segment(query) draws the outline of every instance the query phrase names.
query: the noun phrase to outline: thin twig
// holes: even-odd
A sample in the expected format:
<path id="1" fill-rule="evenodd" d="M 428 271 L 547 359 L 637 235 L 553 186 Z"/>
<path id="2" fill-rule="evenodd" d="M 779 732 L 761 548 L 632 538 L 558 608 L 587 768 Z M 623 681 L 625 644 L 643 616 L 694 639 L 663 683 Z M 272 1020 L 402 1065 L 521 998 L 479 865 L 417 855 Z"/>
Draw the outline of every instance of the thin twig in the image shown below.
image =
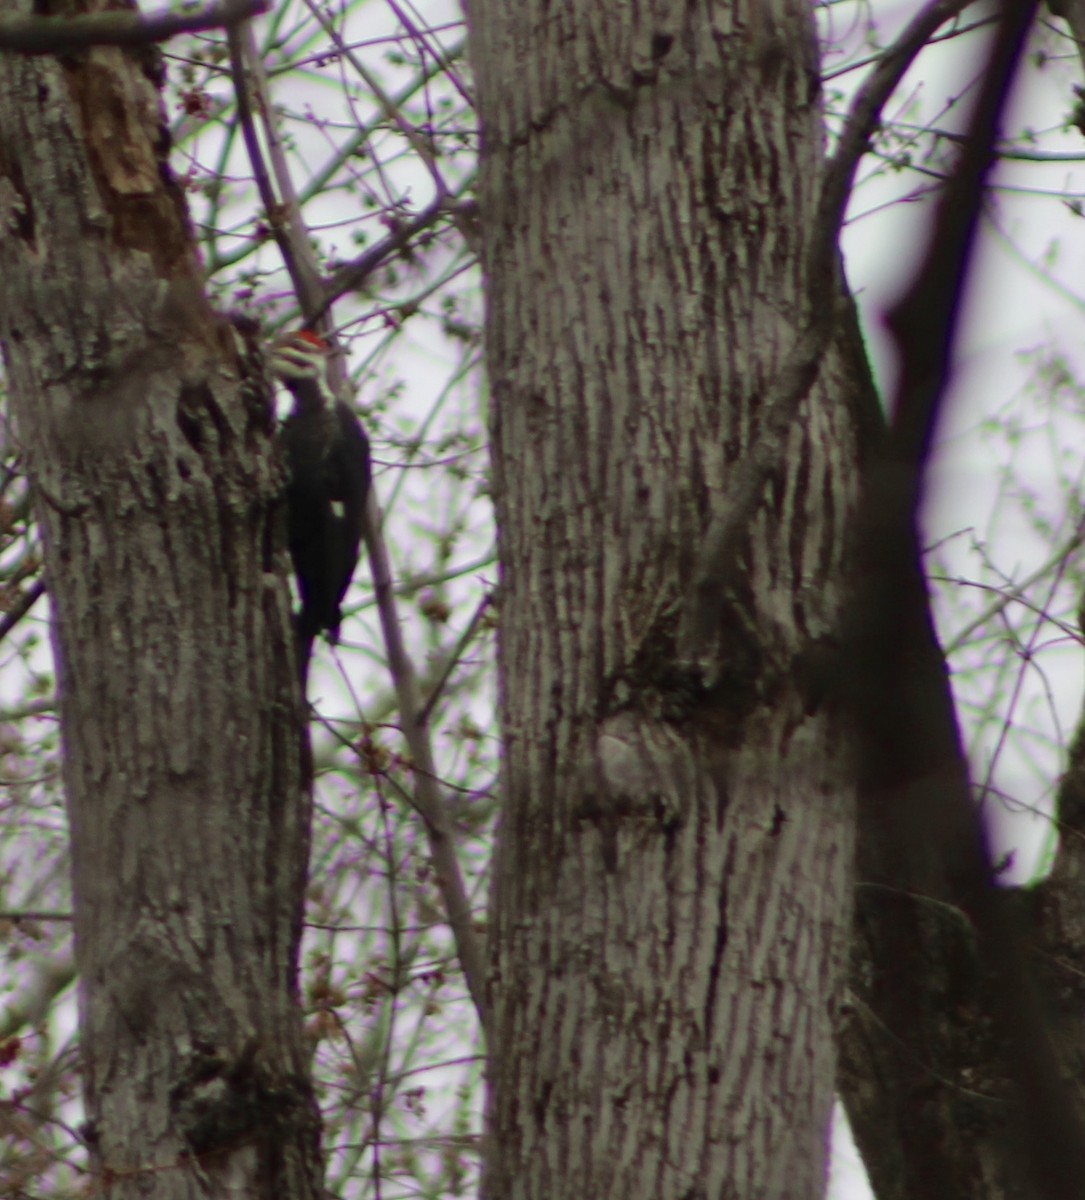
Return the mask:
<path id="1" fill-rule="evenodd" d="M 4 639 L 29 612 L 46 591 L 46 586 L 44 580 L 38 579 L 24 592 L 17 599 L 0 620 L 0 640 Z"/>
<path id="2" fill-rule="evenodd" d="M 336 172 L 357 155 L 358 151 L 370 140 L 383 118 L 378 115 L 371 122 L 362 126 L 337 149 L 330 158 L 306 180 L 299 197 L 299 208 L 303 208 L 308 201 L 325 190 L 331 184 Z M 244 239 L 228 253 L 215 254 L 209 258 L 206 267 L 207 274 L 211 276 L 242 261 L 263 243 L 256 235 Z M 391 97 L 391 104 L 401 107 L 420 89 L 425 87 L 438 72 L 440 68 L 435 64 L 430 71 L 421 73 Z M 465 42 L 460 42 L 448 50 L 450 61 L 462 57 L 465 51 Z M 472 181 L 466 180 L 451 193 L 458 196 L 470 188 Z M 217 225 L 216 206 L 211 209 L 208 219 L 208 225 Z M 221 157 L 218 167 L 219 175 L 225 172 L 225 157 Z M 229 138 L 224 140 L 224 154 L 229 149 Z"/>
<path id="3" fill-rule="evenodd" d="M 397 105 L 385 91 L 376 77 L 347 45 L 334 25 L 313 0 L 303 0 L 314 19 L 318 22 L 341 56 L 353 69 L 366 86 L 388 122 L 398 130 L 425 165 L 433 180 L 438 197 L 444 197 L 449 191 L 438 168 L 436 155 L 428 139 L 405 118 Z"/>
<path id="4" fill-rule="evenodd" d="M 443 49 L 435 36 L 431 36 L 435 31 L 431 29 L 420 29 L 410 18 L 401 5 L 397 4 L 395 0 L 388 0 L 388 6 L 397 17 L 407 32 L 427 54 L 431 56 L 439 67 L 443 77 L 457 90 L 469 109 L 473 109 L 475 103 L 473 95 L 452 67 L 452 56 Z"/>
<path id="5" fill-rule="evenodd" d="M 324 282 L 324 298 L 317 311 L 324 312 L 334 301 L 347 292 L 361 287 L 372 274 L 389 259 L 399 253 L 430 228 L 450 209 L 447 197 L 439 196 L 414 217 L 402 219 L 388 235 L 352 261 L 337 268 Z"/>
<path id="6" fill-rule="evenodd" d="M 951 641 L 945 642 L 944 651 L 947 658 L 952 659 L 975 633 L 1015 602 L 1031 608 L 1027 595 L 1028 591 L 1054 569 L 1063 565 L 1081 546 L 1085 537 L 1085 523 L 1084 521 L 1065 543 L 1060 544 L 1044 563 L 1009 591 L 1000 591 L 997 599 L 958 632 Z M 1036 609 L 1038 615 L 1043 611 Z"/>
<path id="7" fill-rule="evenodd" d="M 418 724 L 424 728 L 428 723 L 433 710 L 452 674 L 460 662 L 466 650 L 478 632 L 487 609 L 493 604 L 494 595 L 491 591 L 483 597 L 458 642 L 449 655 L 443 671 L 418 714 Z"/>

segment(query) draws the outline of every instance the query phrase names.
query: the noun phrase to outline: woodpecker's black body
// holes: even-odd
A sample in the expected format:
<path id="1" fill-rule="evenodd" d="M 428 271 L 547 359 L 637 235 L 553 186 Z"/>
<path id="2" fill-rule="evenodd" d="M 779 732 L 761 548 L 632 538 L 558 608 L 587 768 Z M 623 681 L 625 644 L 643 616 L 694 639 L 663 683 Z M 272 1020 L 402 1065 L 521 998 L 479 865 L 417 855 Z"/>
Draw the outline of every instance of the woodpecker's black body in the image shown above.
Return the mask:
<path id="1" fill-rule="evenodd" d="M 280 435 L 287 465 L 288 540 L 301 600 L 297 623 L 299 661 L 304 679 L 314 637 L 325 630 L 333 642 L 337 640 L 341 616 L 340 606 L 358 561 L 364 515 L 371 474 L 368 440 L 357 418 L 347 404 L 331 396 L 324 383 L 326 348 L 315 336 L 303 332 L 275 346 L 272 360 L 274 369 L 294 398 L 293 410 L 282 425 Z"/>

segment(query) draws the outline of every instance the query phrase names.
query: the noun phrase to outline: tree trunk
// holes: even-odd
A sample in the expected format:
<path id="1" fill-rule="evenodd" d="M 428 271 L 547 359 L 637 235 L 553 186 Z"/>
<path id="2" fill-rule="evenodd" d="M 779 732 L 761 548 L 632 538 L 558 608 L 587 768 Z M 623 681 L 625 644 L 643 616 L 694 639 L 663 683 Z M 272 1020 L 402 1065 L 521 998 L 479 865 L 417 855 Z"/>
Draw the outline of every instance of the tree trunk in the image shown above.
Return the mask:
<path id="1" fill-rule="evenodd" d="M 983 966 L 973 924 L 954 874 L 960 866 L 947 856 L 937 828 L 907 836 L 907 792 L 880 787 L 862 792 L 859 808 L 856 905 L 847 1014 L 840 1027 L 838 1085 L 877 1200 L 917 1200 L 934 1195 L 952 1200 L 1022 1200 L 1031 1193 L 1021 1170 L 1020 1147 L 1012 1144 L 1006 1057 L 989 998 L 997 984 Z M 926 715 L 926 736 L 916 750 L 916 776 L 930 788 L 958 753 L 945 660 L 933 629 L 925 587 L 917 577 L 906 601 L 912 619 L 896 630 L 911 672 L 912 709 Z"/>
<path id="2" fill-rule="evenodd" d="M 956 877 L 959 866 L 932 830 L 920 854 L 902 851 L 899 821 L 892 820 L 894 797 L 882 793 L 862 796 L 860 808 L 857 899 L 847 1019 L 841 1023 L 839 1085 L 877 1200 L 922 1200 L 934 1194 L 954 1200 L 1030 1200 L 1043 1190 L 1028 1170 L 1026 1131 L 1030 1115 L 1021 1094 L 1038 1082 L 1013 1077 L 995 999 L 1004 984 L 985 967 L 971 914 Z M 1074 740 L 1056 802 L 1061 843 L 1050 877 L 1026 891 L 1005 890 L 1000 896 L 1026 945 L 1063 1080 L 1079 1111 L 1085 1110 L 1085 1032 L 1082 1025 L 1085 965 L 1084 875 L 1085 871 L 1085 726 L 1081 726 Z M 928 714 L 929 726 L 922 753 L 944 762 L 953 750 L 945 746 L 950 695 L 944 660 L 929 621 L 924 593 L 910 604 L 918 618 L 900 635 L 912 665 L 918 709 Z M 1054 1159 L 1059 1143 L 1053 1136 L 1048 1158 Z"/>
<path id="3" fill-rule="evenodd" d="M 489 296 L 488 358 L 494 396 L 493 453 L 502 578 L 500 668 L 505 802 L 492 909 L 490 1136 L 484 1195 L 497 1199 L 611 1197 L 813 1198 L 822 1195 L 834 1068 L 833 1031 L 850 914 L 854 808 L 851 758 L 842 722 L 804 682 L 808 652 L 835 629 L 844 597 L 845 534 L 855 499 L 857 445 L 848 406 L 859 382 L 840 348 L 832 351 L 790 437 L 787 457 L 748 530 L 740 603 L 720 607 L 718 660 L 706 678 L 676 661 L 676 621 L 705 529 L 759 428 L 759 404 L 801 320 L 801 271 L 824 159 L 814 36 L 806 4 L 729 3 L 658 11 L 643 3 L 472 0 L 471 17 L 485 155 L 481 202 Z"/>
<path id="4" fill-rule="evenodd" d="M 169 176 L 153 56 L 97 48 L 62 60 L 0 55 L 0 318 L 14 421 L 34 488 L 51 602 L 71 837 L 88 1139 L 101 1193 L 114 1197 L 241 1195 L 289 1200 L 320 1195 L 319 1127 L 302 1036 L 295 977 L 308 838 L 307 757 L 284 574 L 280 468 L 274 453 L 269 395 L 226 324 L 206 307 L 181 193 Z"/>

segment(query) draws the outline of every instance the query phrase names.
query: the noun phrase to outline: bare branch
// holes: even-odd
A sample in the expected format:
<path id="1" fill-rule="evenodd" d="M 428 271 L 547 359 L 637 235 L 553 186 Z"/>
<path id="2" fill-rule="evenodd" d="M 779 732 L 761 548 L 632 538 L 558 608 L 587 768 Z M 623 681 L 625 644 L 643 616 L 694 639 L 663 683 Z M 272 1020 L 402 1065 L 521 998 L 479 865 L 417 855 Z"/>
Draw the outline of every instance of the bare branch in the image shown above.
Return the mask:
<path id="1" fill-rule="evenodd" d="M 200 32 L 212 29 L 231 26 L 267 11 L 269 0 L 212 0 L 212 2 L 181 12 L 166 10 L 147 15 L 134 11 L 114 11 L 56 17 L 5 17 L 0 20 L 0 49 L 31 55 L 42 55 L 78 51 L 95 45 L 138 46 L 166 40 L 178 34 Z"/>
<path id="2" fill-rule="evenodd" d="M 461 661 L 468 647 L 474 639 L 482 624 L 482 620 L 487 610 L 493 605 L 495 597 L 493 592 L 489 592 L 484 595 L 455 647 L 449 655 L 445 667 L 418 714 L 417 720 L 420 726 L 426 726 L 451 676 Z"/>
<path id="3" fill-rule="evenodd" d="M 324 285 L 326 297 L 320 309 L 321 313 L 340 296 L 359 287 L 385 262 L 411 244 L 417 237 L 435 224 L 443 214 L 452 208 L 446 196 L 438 196 L 416 216 L 402 220 L 390 234 L 361 254 L 354 260 L 341 266 L 326 280 Z"/>
<path id="4" fill-rule="evenodd" d="M 481 940 L 473 925 L 470 902 L 455 849 L 455 837 L 442 796 L 427 730 L 420 720 L 423 708 L 414 667 L 403 642 L 395 601 L 391 567 L 378 516 L 375 496 L 371 493 L 367 516 L 366 539 L 375 592 L 391 672 L 399 699 L 401 729 L 411 753 L 414 770 L 414 805 L 424 820 L 433 863 L 468 989 L 481 1021 L 485 1028 L 485 968 Z"/>
<path id="5" fill-rule="evenodd" d="M 833 250 L 844 215 L 856 169 L 880 123 L 882 110 L 919 52 L 926 46 L 937 29 L 963 11 L 974 0 L 931 0 L 881 56 L 878 64 L 854 97 L 835 152 L 828 165 L 820 203 L 817 231 L 824 244 L 828 240 Z"/>
<path id="6" fill-rule="evenodd" d="M 250 28 L 239 26 L 230 27 L 228 34 L 230 66 L 243 138 L 267 221 L 278 246 L 300 304 L 306 325 L 320 330 L 332 341 L 334 336 L 329 323 L 317 315 L 319 269 L 308 241 L 287 165 L 282 157 L 280 141 L 270 115 L 272 111 L 269 88 Z M 276 175 L 283 201 L 278 200 L 263 153 L 253 111 L 253 98 L 257 100 L 267 138 L 277 170 Z"/>

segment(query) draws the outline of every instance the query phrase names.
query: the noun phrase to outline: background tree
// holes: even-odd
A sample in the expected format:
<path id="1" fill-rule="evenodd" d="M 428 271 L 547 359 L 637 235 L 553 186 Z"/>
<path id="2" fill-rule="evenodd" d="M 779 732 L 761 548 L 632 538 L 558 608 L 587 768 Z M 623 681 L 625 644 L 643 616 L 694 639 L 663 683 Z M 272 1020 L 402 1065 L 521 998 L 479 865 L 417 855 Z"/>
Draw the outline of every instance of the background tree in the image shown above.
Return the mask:
<path id="1" fill-rule="evenodd" d="M 507 21 L 529 22 L 531 12 L 478 14 L 479 108 L 496 135 L 527 115 L 535 139 L 501 168 L 505 143 L 496 136 L 479 214 L 468 199 L 476 144 L 475 85 L 463 66 L 463 26 L 437 3 L 420 12 L 370 2 L 349 6 L 282 6 L 249 34 L 210 32 L 168 44 L 171 90 L 166 93 L 174 164 L 192 214 L 213 308 L 253 311 L 272 329 L 335 303 L 334 318 L 352 361 L 361 412 L 376 447 L 379 493 L 393 569 L 374 529 L 375 589 L 361 583 L 335 654 L 320 647 L 311 695 L 321 719 L 312 727 L 318 773 L 302 986 L 307 1040 L 323 1122 L 329 1187 L 338 1195 L 387 1194 L 395 1179 L 427 1194 L 473 1194 L 479 1125 L 479 1062 L 469 992 L 480 998 L 479 972 L 469 966 L 465 979 L 455 956 L 448 909 L 461 947 L 472 941 L 467 906 L 480 918 L 491 820 L 496 744 L 490 720 L 489 633 L 499 610 L 507 658 L 504 696 L 522 739 L 512 738 L 507 790 L 511 829 L 524 829 L 526 846 L 541 847 L 557 873 L 540 884 L 528 873 L 510 880 L 514 850 L 499 860 L 498 985 L 516 983 L 508 948 L 526 933 L 511 922 L 525 896 L 569 898 L 568 911 L 544 908 L 548 953 L 570 946 L 544 992 L 524 992 L 528 1011 L 548 1011 L 557 991 L 565 996 L 567 1026 L 597 1052 L 580 1080 L 559 1051 L 539 1076 L 541 1092 L 510 1066 L 499 1072 L 494 1117 L 540 1145 L 530 1123 L 559 1116 L 563 1096 L 655 1137 L 644 1095 L 671 1073 L 679 1096 L 693 1100 L 703 1087 L 734 1089 L 733 1074 L 712 1081 L 709 1041 L 697 1042 L 696 977 L 714 956 L 721 962 L 742 948 L 737 915 L 760 863 L 740 838 L 735 870 L 708 859 L 749 796 L 748 842 L 788 848 L 797 830 L 756 819 L 759 771 L 752 742 L 743 752 L 720 731 L 736 736 L 745 720 L 768 736 L 790 702 L 796 717 L 788 752 L 797 754 L 803 734 L 830 721 L 833 707 L 820 694 L 819 656 L 793 652 L 814 630 L 800 630 L 794 605 L 781 602 L 810 564 L 806 541 L 819 535 L 796 505 L 815 478 L 808 473 L 788 488 L 786 473 L 769 480 L 769 506 L 753 525 L 744 565 L 771 562 L 774 571 L 725 579 L 733 620 L 698 642 L 698 624 L 671 629 L 687 597 L 675 589 L 703 560 L 697 542 L 736 491 L 756 485 L 756 474 L 735 478 L 738 449 L 764 443 L 765 412 L 781 413 L 788 455 L 804 442 L 778 401 L 809 368 L 826 328 L 814 317 L 804 355 L 787 357 L 799 323 L 823 175 L 812 41 L 803 39 L 803 15 L 767 16 L 761 8 L 720 5 L 712 13 L 731 33 L 704 43 L 689 25 L 636 24 L 626 40 L 608 9 L 570 26 L 612 53 L 596 59 L 578 52 L 547 64 L 546 38 L 519 25 L 533 54 L 517 63 L 517 90 L 503 109 L 499 89 L 511 83 L 501 50 L 509 45 Z M 57 1196 L 83 1186 L 83 1143 L 67 991 L 73 974 L 58 917 L 68 908 L 57 785 L 53 681 L 40 641 L 39 544 L 25 485 L 34 444 L 20 427 L 8 436 L 0 558 L 7 579 L 4 666 L 4 943 L 15 969 L 8 972 L 0 1047 L 7 1123 L 0 1191 L 16 1194 L 30 1185 Z M 946 1003 L 946 975 L 930 965 L 954 960 L 947 927 L 972 944 L 954 896 L 933 890 L 912 910 L 929 951 L 904 984 L 874 961 L 863 965 L 847 996 L 858 1072 L 841 1082 L 880 1195 L 929 1195 L 931 1179 L 952 1180 L 955 1194 L 994 1195 L 999 1167 L 971 1177 L 952 1161 L 994 1155 L 1005 1125 L 977 1122 L 969 1103 L 989 1113 L 1002 1094 L 975 1085 L 1002 1070 L 983 1035 L 982 980 Z M 107 266 L 97 320 L 109 326 L 108 347 L 143 329 L 136 369 L 101 350 L 71 355 L 72 371 L 92 371 L 99 360 L 130 382 L 145 420 L 160 419 L 155 452 L 164 464 L 178 435 L 169 421 L 176 380 L 207 379 L 226 413 L 248 412 L 227 381 L 244 372 L 224 325 L 199 298 L 199 285 L 170 292 L 169 322 L 149 323 L 158 294 L 108 289 L 182 236 L 135 243 L 135 266 L 126 266 L 124 237 L 116 245 L 99 234 L 101 205 L 80 205 L 93 192 L 64 190 L 66 221 L 54 219 L 41 192 L 9 167 L 28 154 L 43 170 L 36 125 L 12 138 L 4 114 L 3 196 L 6 252 L 26 247 L 27 197 L 39 244 L 75 229 Z M 1032 505 L 1034 537 L 1049 544 L 1046 567 L 1029 578 L 1005 573 L 996 548 L 986 547 L 980 579 L 991 602 L 968 608 L 959 584 L 946 588 L 956 683 L 969 729 L 998 729 L 991 737 L 989 796 L 1002 781 L 998 771 L 1011 746 L 1029 746 L 1034 715 L 1022 716 L 1020 695 L 1049 659 L 1044 632 L 1066 638 L 1075 580 L 1069 555 L 1078 542 L 1071 476 L 1053 518 Z M 911 199 L 936 193 L 950 168 L 962 126 L 954 120 L 975 81 L 986 74 L 974 48 L 989 14 L 944 23 L 960 5 L 931 5 L 928 28 L 905 50 L 881 22 L 893 14 L 843 5 L 823 6 L 824 105 L 833 131 L 854 98 L 847 87 L 860 71 L 876 98 L 874 118 L 905 63 L 929 41 L 919 69 L 935 62 L 941 46 L 966 52 L 944 112 L 909 107 L 906 80 L 863 166 L 853 212 L 881 203 L 870 194 L 891 176 Z M 223 1140 L 222 1153 L 186 1157 L 175 1139 L 151 1152 L 130 1127 L 123 1135 L 130 1158 L 162 1188 L 183 1187 L 185 1176 L 256 1157 L 243 1122 L 232 1128 L 212 1106 L 239 1097 L 251 1081 L 273 1089 L 262 1048 L 240 1036 L 245 1026 L 263 1019 L 263 999 L 237 1018 L 215 1012 L 234 1071 L 208 1053 L 192 1104 L 180 1115 L 208 1117 Z M 133 128 L 154 128 L 153 99 L 139 65 L 154 56 L 99 49 L 88 53 L 85 28 L 66 25 L 61 58 L 47 58 L 64 80 L 132 75 L 136 106 L 95 107 L 89 129 L 105 146 L 105 186 L 123 185 L 139 218 L 121 231 L 155 230 L 178 211 L 175 196 L 131 165 L 158 159 L 152 137 L 150 157 L 120 155 L 134 135 L 124 121 L 117 130 L 106 117 L 131 117 Z M 493 280 L 498 512 L 504 513 L 503 552 L 516 567 L 492 604 L 492 555 L 482 424 L 489 400 L 477 381 L 480 312 L 471 248 L 480 242 Z M 807 461 L 828 466 L 854 432 L 853 414 L 842 404 L 864 386 L 857 347 L 835 341 L 824 376 L 833 386 L 832 402 L 819 410 L 824 439 Z M 817 1188 L 821 1144 L 810 1133 L 831 1087 L 826 1043 L 801 1086 L 795 1081 L 797 1148 L 780 1162 L 798 1163 L 785 1186 Z M 643 979 L 641 960 L 661 965 L 665 954 L 688 955 L 687 985 L 673 998 L 662 1030 L 641 1025 L 639 1059 L 621 1062 L 622 1042 L 638 1027 L 634 1000 L 675 985 L 660 966 L 657 981 Z M 561 694 L 521 693 L 509 684 L 525 661 L 513 651 L 534 645 L 600 650 L 590 664 L 559 659 L 550 680 L 565 680 Z M 6 292 L 7 308 L 58 344 L 88 319 L 68 288 L 50 312 L 23 313 L 33 292 Z M 199 671 L 216 678 L 276 646 L 285 626 L 285 606 L 259 636 L 254 625 L 235 649 L 200 656 Z M 608 1137 L 598 1126 L 554 1128 L 552 1143 L 586 1171 L 628 1171 L 628 1161 L 592 1156 Z M 1075 891 L 1071 837 L 1062 843 L 1062 901 L 1041 911 L 1060 916 L 1063 942 L 1047 938 L 1049 961 L 1072 962 Z M 549 165 L 539 184 L 552 201 L 583 197 L 560 230 L 521 190 L 525 185 L 519 162 L 543 147 Z M 644 875 L 634 903 L 620 922 L 601 906 L 626 880 L 631 863 L 670 861 L 673 875 Z M 170 677 L 168 646 L 197 615 L 180 612 L 179 627 L 159 630 L 161 659 L 116 650 L 116 688 L 139 661 Z M 1060 364 L 1057 346 L 1035 354 L 1041 389 L 1056 398 L 1072 394 L 1072 362 Z M 237 677 L 219 682 L 268 739 L 275 721 L 296 728 L 295 713 L 255 711 L 250 692 Z M 1037 35 L 1033 76 L 1041 67 L 1069 92 L 1071 77 L 1057 61 L 1067 44 L 1049 29 Z M 585 605 L 581 629 L 522 622 L 538 602 Z M 48 488 L 45 522 L 84 529 L 67 496 L 80 476 Z M 728 1166 L 750 1172 L 750 1187 L 769 1186 L 759 1169 L 755 1137 L 725 1143 Z M 785 999 L 796 978 L 787 946 L 748 942 L 755 971 L 758 945 L 777 955 L 771 994 Z M 725 783 L 731 796 L 723 827 L 706 826 L 703 848 L 690 826 Z M 800 615 L 830 628 L 840 589 L 812 589 Z M 846 891 L 841 881 L 824 899 L 828 924 L 813 932 L 826 943 L 839 938 Z M 265 466 L 263 510 L 272 524 L 274 485 L 259 422 L 245 452 Z M 746 984 L 740 973 L 721 971 L 711 1012 L 726 1015 Z M 547 765 L 563 763 L 550 807 L 527 767 L 542 753 Z M 775 785 L 781 811 L 816 820 L 793 778 Z M 171 492 L 134 506 L 156 531 L 176 513 Z M 186 528 L 229 529 L 232 508 L 209 501 Z M 496 988 L 498 1038 L 517 1034 L 512 992 Z M 734 1017 L 735 1035 L 763 1038 L 789 1020 Z M 108 922 L 125 934 L 110 947 L 138 947 L 148 927 L 134 918 Z M 707 214 L 705 245 L 690 247 L 666 218 L 679 214 L 693 229 Z M 795 893 L 814 882 L 803 872 L 821 865 L 804 845 L 792 860 L 803 869 L 785 883 Z M 727 914 L 734 918 L 721 942 L 720 897 L 710 872 L 731 879 Z M 675 913 L 673 947 L 655 948 L 653 918 Z M 727 1056 L 725 1064 L 776 1065 L 757 1079 L 784 1080 L 779 1058 Z M 502 399 L 537 370 L 540 385 L 522 408 Z M 516 273 L 500 286 L 519 253 L 540 269 L 527 291 Z M 896 952 L 900 930 L 866 925 L 872 945 Z M 798 147 L 803 171 L 790 158 L 775 176 L 769 146 Z M 745 261 L 726 256 L 745 246 L 744 212 L 762 234 Z M 95 374 L 83 389 L 104 412 L 113 391 Z M 753 129 L 762 131 L 750 160 L 736 114 L 749 110 Z M 199 714 L 183 729 L 236 749 Z M 106 615 L 131 593 L 136 574 L 116 577 Z M 173 844 L 141 840 L 140 864 L 156 863 Z M 719 327 L 732 331 L 718 363 L 702 357 Z M 750 415 L 714 460 L 714 441 L 739 413 Z M 244 837 L 268 835 L 265 810 L 252 806 Z M 530 1121 L 511 1116 L 504 1099 L 523 1087 Z M 559 112 L 542 103 L 579 81 L 585 87 Z M 702 911 L 707 940 L 694 937 L 677 915 Z M 875 919 L 907 908 L 899 897 L 921 895 L 915 877 Z M 1008 684 L 990 686 L 986 669 L 1014 685 L 1003 711 L 990 698 Z M 767 1132 L 780 1112 L 751 1110 L 749 1129 Z M 243 486 L 240 460 L 205 473 Z M 543 708 L 557 741 L 552 755 L 533 721 Z M 706 875 L 693 874 L 686 893 L 676 893 L 696 854 L 706 854 Z M 630 334 L 613 317 L 642 317 L 629 354 L 618 350 Z M 240 592 L 240 613 L 267 582 L 264 571 Z M 716 677 L 713 664 L 725 654 L 747 674 Z M 593 285 L 641 280 L 626 293 L 593 294 Z M 568 387 L 568 366 L 590 350 L 582 380 Z M 1049 747 L 1037 757 L 1037 772 L 1053 779 L 1056 769 Z M 177 597 L 201 585 L 199 572 L 177 577 Z M 725 406 L 709 401 L 723 379 L 736 381 Z M 773 541 L 792 519 L 797 535 L 772 556 Z M 63 385 L 79 391 L 68 375 L 46 375 L 48 397 Z M 543 284 L 556 277 L 565 308 L 559 313 Z M 703 1137 L 697 1148 L 708 1170 L 721 1168 Z M 834 569 L 832 557 L 813 560 L 810 580 Z M 227 436 L 213 421 L 215 439 L 205 454 L 222 454 Z M 1036 138 L 1017 153 L 1038 172 Z M 649 446 L 673 469 L 661 485 Z M 679 328 L 703 331 L 682 347 L 670 336 Z M 941 1129 L 943 1157 L 921 1157 Z M 204 794 L 187 815 L 194 828 L 208 805 Z M 645 760 L 658 769 L 643 805 Z M 642 568 L 660 594 L 641 591 L 635 572 Z M 213 915 L 198 902 L 184 929 Z M 702 207 L 713 185 L 728 205 Z M 518 523 L 528 511 L 545 518 L 540 529 Z M 172 927 L 152 907 L 151 933 Z M 835 548 L 841 530 L 836 525 L 817 544 Z M 590 1088 L 610 1089 L 599 1107 L 591 1108 Z M 597 420 L 623 413 L 603 438 Z M 783 195 L 790 224 L 767 201 Z M 275 1066 L 297 1067 L 297 1044 Z M 685 429 L 683 414 L 701 411 L 701 425 Z M 403 603 L 404 647 L 392 602 Z M 178 688 L 172 704 L 191 704 L 191 691 Z M 748 1009 L 761 1017 L 776 1010 L 762 1001 Z M 304 1162 L 311 1130 L 298 1126 Z M 656 428 L 650 414 L 666 411 L 670 423 Z M 30 70 L 4 54 L 0 68 Z M 685 642 L 668 673 L 669 646 Z M 693 1160 L 674 1169 L 676 1175 L 698 1173 Z M 95 480 L 106 470 L 97 458 L 87 466 Z M 689 170 L 687 158 L 699 146 L 707 152 Z M 282 887 L 285 914 L 298 897 Z M 278 263 L 284 254 L 293 274 L 288 283 Z M 91 428 L 102 446 L 112 427 Z M 797 694 L 810 700 L 811 713 L 795 707 Z M 172 609 L 168 587 L 157 622 Z M 155 741 L 145 760 L 160 769 Z M 522 1177 L 523 1187 L 538 1187 L 544 1177 Z M 190 870 L 178 870 L 189 900 Z M 665 132 L 699 140 L 676 145 Z M 719 67 L 734 93 L 720 92 Z M 201 644 L 224 645 L 228 630 Z M 654 1143 L 635 1148 L 646 1163 Z M 707 128 L 702 100 L 717 117 Z M 533 690 L 547 677 L 527 672 Z M 823 1033 L 830 1027 L 823 1011 L 815 1013 Z M 616 213 L 593 224 L 592 211 Z M 82 577 L 84 591 L 104 581 Z M 900 1086 L 902 1063 L 914 1073 Z M 645 135 L 638 144 L 624 140 L 632 132 Z"/>

